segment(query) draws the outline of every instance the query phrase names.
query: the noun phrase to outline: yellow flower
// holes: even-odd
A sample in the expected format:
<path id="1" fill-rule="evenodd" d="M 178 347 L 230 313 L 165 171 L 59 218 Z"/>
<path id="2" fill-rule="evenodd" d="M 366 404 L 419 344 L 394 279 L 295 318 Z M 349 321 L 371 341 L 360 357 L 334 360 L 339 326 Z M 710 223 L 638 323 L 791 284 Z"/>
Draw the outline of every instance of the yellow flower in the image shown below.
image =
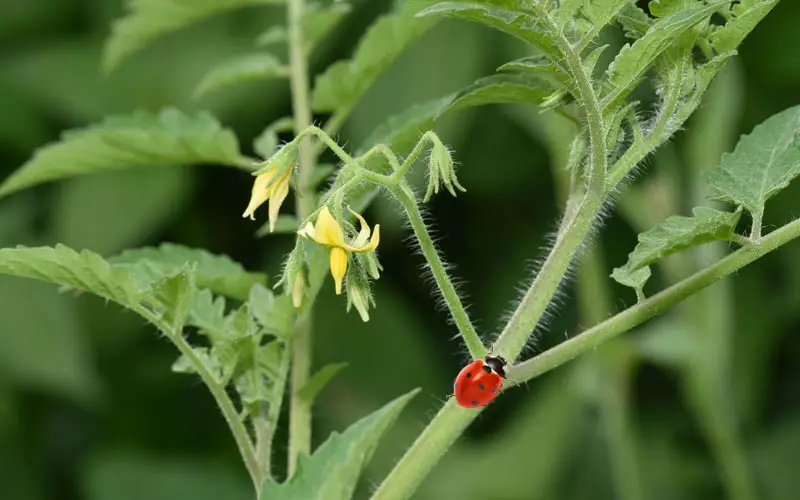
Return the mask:
<path id="1" fill-rule="evenodd" d="M 315 226 L 309 223 L 297 233 L 323 246 L 331 247 L 330 260 L 331 273 L 335 281 L 336 294 L 341 294 L 342 288 L 342 282 L 347 270 L 349 252 L 369 252 L 375 250 L 379 242 L 379 225 L 377 225 L 371 233 L 365 218 L 348 208 L 359 220 L 361 227 L 358 235 L 349 243 L 345 242 L 343 230 L 325 205 L 319 213 Z"/>
<path id="2" fill-rule="evenodd" d="M 243 214 L 243 217 L 248 217 L 252 220 L 255 220 L 254 214 L 255 210 L 269 199 L 268 214 L 270 232 L 273 231 L 281 205 L 287 196 L 289 191 L 289 185 L 292 169 L 287 167 L 284 173 L 279 173 L 279 164 L 276 164 L 257 176 L 254 182 L 250 200 L 247 208 Z"/>

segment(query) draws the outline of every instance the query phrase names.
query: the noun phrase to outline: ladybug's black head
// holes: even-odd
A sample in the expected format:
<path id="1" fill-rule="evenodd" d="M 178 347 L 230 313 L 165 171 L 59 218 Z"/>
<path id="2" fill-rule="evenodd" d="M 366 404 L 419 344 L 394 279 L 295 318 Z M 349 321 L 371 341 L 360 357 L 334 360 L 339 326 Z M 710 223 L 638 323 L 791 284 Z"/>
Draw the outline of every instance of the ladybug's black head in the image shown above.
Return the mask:
<path id="1" fill-rule="evenodd" d="M 486 364 L 492 370 L 503 378 L 506 378 L 505 367 L 507 364 L 506 360 L 500 356 L 487 355 L 484 360 Z"/>

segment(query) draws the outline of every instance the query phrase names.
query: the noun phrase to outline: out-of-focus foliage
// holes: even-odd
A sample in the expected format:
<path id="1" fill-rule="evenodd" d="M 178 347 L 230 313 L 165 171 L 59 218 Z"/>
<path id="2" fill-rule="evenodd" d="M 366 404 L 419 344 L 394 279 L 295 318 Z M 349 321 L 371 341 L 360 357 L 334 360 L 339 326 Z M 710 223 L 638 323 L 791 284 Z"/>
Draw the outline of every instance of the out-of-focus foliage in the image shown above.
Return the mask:
<path id="1" fill-rule="evenodd" d="M 88 500 L 248 498 L 250 487 L 227 429 L 204 388 L 194 378 L 171 375 L 175 351 L 136 315 L 96 298 L 62 293 L 38 283 L 4 276 L 0 281 L 0 483 L 4 498 L 26 500 L 82 498 Z M 800 346 L 794 334 L 800 321 L 800 263 L 795 242 L 728 281 L 629 335 L 636 359 L 631 369 L 628 434 L 638 452 L 644 499 L 725 499 L 719 453 L 734 432 L 759 499 L 795 499 L 798 485 L 793 464 L 800 456 Z M 528 55 L 515 40 L 471 23 L 443 21 L 406 43 L 410 44 L 358 102 L 318 97 L 327 111 L 353 104 L 340 139 L 354 145 L 373 143 L 384 120 L 414 104 L 452 94 L 437 106 L 420 107 L 399 117 L 391 132 L 407 141 L 426 129 L 443 108 L 456 107 L 435 128 L 453 149 L 468 196 L 435 198 L 429 209 L 439 232 L 441 250 L 456 267 L 481 332 L 496 331 L 501 317 L 558 216 L 551 162 L 546 134 L 556 127 L 531 108 L 510 113 L 501 105 L 466 110 L 484 89 L 457 93 L 510 59 Z M 253 49 L 253 41 L 270 23 L 270 14 L 255 20 L 251 10 L 235 11 L 177 31 L 139 51 L 136 39 L 118 43 L 106 61 L 128 58 L 112 75 L 101 76 L 102 41 L 124 7 L 113 0 L 13 0 L 0 3 L 0 94 L 0 150 L 3 178 L 29 160 L 33 149 L 58 140 L 61 132 L 143 108 L 154 114 L 174 105 L 191 117 L 208 108 L 240 136 L 244 155 L 265 126 L 291 113 L 285 80 L 259 80 L 192 99 L 196 84 L 217 62 Z M 241 219 L 252 179 L 246 172 L 213 166 L 192 170 L 177 167 L 110 172 L 16 193 L 0 202 L 0 247 L 66 244 L 111 258 L 124 248 L 154 246 L 168 240 L 229 255 L 249 268 L 275 275 L 292 237 L 254 238 L 255 227 Z M 413 387 L 422 387 L 374 454 L 358 498 L 393 465 L 404 446 L 420 431 L 425 416 L 451 392 L 450 381 L 466 358 L 445 315 L 433 305 L 419 267 L 422 258 L 409 252 L 395 207 L 379 199 L 368 215 L 381 223 L 383 276 L 373 290 L 380 300 L 368 325 L 345 313 L 339 299 L 325 292 L 319 297 L 315 365 L 349 362 L 318 396 L 314 423 L 316 444 Z M 487 411 L 423 484 L 415 499 L 589 498 L 616 498 L 602 411 L 604 385 L 588 365 L 566 368 L 508 393 Z M 709 92 L 709 102 L 652 162 L 660 172 L 635 181 L 599 234 L 605 274 L 624 264 L 640 232 L 703 203 L 702 178 L 734 144 L 737 136 L 797 101 L 800 59 L 795 26 L 800 4 L 784 0 L 748 37 L 736 60 Z M 395 1 L 358 2 L 330 31 L 312 66 L 318 71 L 353 54 L 358 35 Z M 565 299 L 535 349 L 541 350 L 580 328 L 575 299 Z M 800 187 L 795 182 L 769 202 L 764 227 L 778 226 L 796 215 Z M 688 260 L 668 260 L 653 268 L 653 289 L 687 274 L 705 255 Z M 355 60 L 333 66 L 373 78 L 368 53 L 355 52 Z M 631 292 L 610 282 L 612 312 L 634 301 Z M 240 153 L 228 147 L 193 160 L 218 164 Z M 508 92 L 514 103 L 513 78 L 494 76 L 490 92 Z M 198 256 L 198 285 L 231 288 L 210 274 L 202 285 L 203 257 Z M 738 41 L 734 29 L 711 38 L 720 50 Z M 152 274 L 169 265 L 169 257 L 153 259 Z M 603 42 L 619 48 L 625 41 L 602 32 Z M 213 2 L 214 6 L 265 3 L 260 1 Z M 211 329 L 215 318 L 189 318 Z"/>

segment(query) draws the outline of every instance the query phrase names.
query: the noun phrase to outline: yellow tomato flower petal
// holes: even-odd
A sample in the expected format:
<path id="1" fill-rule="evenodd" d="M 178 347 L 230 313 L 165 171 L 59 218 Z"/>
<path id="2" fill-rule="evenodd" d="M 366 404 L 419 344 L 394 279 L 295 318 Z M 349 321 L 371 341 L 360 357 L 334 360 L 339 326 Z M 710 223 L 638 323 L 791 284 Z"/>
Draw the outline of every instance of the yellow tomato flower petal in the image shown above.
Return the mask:
<path id="1" fill-rule="evenodd" d="M 329 210 L 327 206 L 323 206 L 318 216 L 314 230 L 315 236 L 314 240 L 318 243 L 325 246 L 344 248 L 346 245 L 341 227 Z"/>
<path id="2" fill-rule="evenodd" d="M 273 230 L 279 214 L 280 208 L 287 196 L 289 191 L 289 185 L 291 170 L 287 170 L 283 175 L 276 180 L 270 188 L 269 198 L 268 215 L 270 230 L 271 233 Z"/>
<path id="3" fill-rule="evenodd" d="M 348 210 L 359 220 L 360 224 L 360 229 L 359 233 L 356 237 L 351 244 L 354 247 L 360 247 L 364 246 L 367 242 L 370 235 L 370 231 L 369 226 L 365 219 L 359 214 L 348 207 Z"/>
<path id="4" fill-rule="evenodd" d="M 287 169 L 284 173 L 275 178 L 279 170 L 278 165 L 275 165 L 256 177 L 251 193 L 251 198 L 243 216 L 255 220 L 254 213 L 262 204 L 269 200 L 269 213 L 270 231 L 273 230 L 281 206 L 288 194 L 291 174 L 291 169 Z M 273 181 L 270 186 L 270 181 Z"/>
<path id="5" fill-rule="evenodd" d="M 331 249 L 330 258 L 330 269 L 335 282 L 335 289 L 338 296 L 342 291 L 342 283 L 347 270 L 348 262 L 348 254 L 343 248 L 335 247 Z"/>
<path id="6" fill-rule="evenodd" d="M 269 191 L 267 187 L 268 182 L 274 173 L 271 170 L 256 177 L 251 192 L 251 197 L 248 205 L 242 216 L 244 217 L 248 217 L 252 220 L 255 220 L 254 214 L 255 210 L 265 202 L 266 202 L 269 197 Z"/>

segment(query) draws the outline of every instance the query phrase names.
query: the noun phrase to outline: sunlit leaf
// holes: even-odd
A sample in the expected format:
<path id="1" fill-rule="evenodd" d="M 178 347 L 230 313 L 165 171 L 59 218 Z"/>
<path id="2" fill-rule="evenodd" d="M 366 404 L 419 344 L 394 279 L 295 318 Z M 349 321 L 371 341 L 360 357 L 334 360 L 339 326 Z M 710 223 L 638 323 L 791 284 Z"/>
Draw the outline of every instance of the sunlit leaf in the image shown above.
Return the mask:
<path id="1" fill-rule="evenodd" d="M 607 70 L 607 83 L 608 91 L 607 102 L 614 102 L 617 98 L 627 95 L 636 86 L 640 79 L 653 64 L 658 56 L 674 44 L 675 40 L 694 26 L 710 17 L 720 6 L 730 2 L 726 1 L 717 1 L 710 4 L 683 11 L 659 20 L 639 39 L 632 44 L 625 45 Z"/>
<path id="2" fill-rule="evenodd" d="M 756 217 L 760 217 L 764 210 L 764 203 L 787 186 L 800 172 L 800 106 L 795 106 L 772 116 L 754 128 L 751 133 L 742 137 L 733 152 L 722 156 L 720 168 L 706 174 L 706 179 L 712 190 L 714 199 L 742 206 Z"/>
<path id="3" fill-rule="evenodd" d="M 498 6 L 487 3 L 453 2 L 441 2 L 425 9 L 418 15 L 423 16 L 441 16 L 461 19 L 479 23 L 507 33 L 533 45 L 556 61 L 561 59 L 551 34 L 544 30 L 541 26 L 541 20 L 521 3 L 514 9 L 516 2 L 512 2 L 508 5 Z"/>
<path id="4" fill-rule="evenodd" d="M 372 456 L 383 434 L 392 425 L 408 402 L 419 391 L 415 390 L 388 404 L 379 410 L 353 424 L 342 434 L 334 433 L 310 456 L 300 455 L 294 476 L 280 485 L 268 477 L 264 482 L 258 497 L 263 500 L 278 498 L 282 500 L 349 500 L 353 494 L 361 472 Z"/>
<path id="5" fill-rule="evenodd" d="M 734 7 L 733 11 L 734 17 L 723 26 L 714 31 L 710 38 L 715 49 L 719 52 L 727 52 L 736 49 L 744 39 L 755 27 L 777 4 L 778 0 L 757 0 L 749 2 L 741 2 Z"/>
<path id="6" fill-rule="evenodd" d="M 423 7 L 430 4 L 429 0 L 404 3 L 396 12 L 380 16 L 361 39 L 352 58 L 334 63 L 321 75 L 316 78 L 313 93 L 313 109 L 318 112 L 332 112 L 350 108 L 383 71 L 412 43 L 436 23 L 434 19 L 419 19 L 414 16 Z"/>
<path id="7" fill-rule="evenodd" d="M 127 14 L 113 24 L 111 35 L 107 42 L 104 58 L 104 67 L 109 70 L 114 68 L 121 60 L 145 46 L 156 38 L 184 28 L 194 23 L 217 14 L 244 7 L 284 3 L 284 0 L 127 0 Z"/>
<path id="8" fill-rule="evenodd" d="M 650 267 L 646 266 L 632 271 L 626 266 L 615 268 L 610 276 L 619 283 L 625 286 L 641 291 L 651 276 L 651 272 Z"/>
<path id="9" fill-rule="evenodd" d="M 216 255 L 205 250 L 169 243 L 165 243 L 157 247 L 150 247 L 128 250 L 117 256 L 109 258 L 109 262 L 116 267 L 128 267 L 136 277 L 146 284 L 159 278 L 173 273 L 188 264 L 195 265 L 195 276 L 197 287 L 210 289 L 214 293 L 246 301 L 254 284 L 266 284 L 267 277 L 262 273 L 248 272 L 238 263 L 224 255 Z"/>
<path id="10" fill-rule="evenodd" d="M 79 253 L 62 244 L 55 247 L 17 248 L 0 249 L 0 273 L 40 280 L 81 290 L 87 291 L 132 309 L 137 308 L 143 296 L 143 291 L 138 287 L 129 271 L 125 269 L 114 268 L 100 256 L 87 250 Z"/>
<path id="11" fill-rule="evenodd" d="M 693 211 L 693 217 L 677 216 L 672 216 L 648 231 L 641 233 L 638 237 L 639 242 L 634 251 L 630 253 L 628 261 L 625 266 L 629 271 L 635 271 L 640 268 L 651 264 L 667 256 L 696 246 L 715 241 L 723 241 L 730 240 L 741 215 L 741 210 L 733 213 L 720 211 L 707 207 L 696 207 Z"/>
<path id="12" fill-rule="evenodd" d="M 288 77 L 288 68 L 281 63 L 276 57 L 268 53 L 252 53 L 238 56 L 229 60 L 225 60 L 210 70 L 200 81 L 194 91 L 194 97 L 199 97 L 209 92 L 238 84 L 284 77 Z"/>
<path id="13" fill-rule="evenodd" d="M 167 109 L 157 115 L 141 112 L 130 116 L 109 118 L 100 124 L 81 129 L 65 132 L 60 141 L 40 148 L 29 161 L 8 177 L 0 186 L 0 197 L 46 182 L 96 172 L 136 167 L 160 165 L 215 164 L 234 166 L 245 169 L 252 169 L 253 162 L 241 155 L 236 137 L 233 132 L 221 126 L 217 120 L 207 113 L 190 116 L 174 109 Z"/>

